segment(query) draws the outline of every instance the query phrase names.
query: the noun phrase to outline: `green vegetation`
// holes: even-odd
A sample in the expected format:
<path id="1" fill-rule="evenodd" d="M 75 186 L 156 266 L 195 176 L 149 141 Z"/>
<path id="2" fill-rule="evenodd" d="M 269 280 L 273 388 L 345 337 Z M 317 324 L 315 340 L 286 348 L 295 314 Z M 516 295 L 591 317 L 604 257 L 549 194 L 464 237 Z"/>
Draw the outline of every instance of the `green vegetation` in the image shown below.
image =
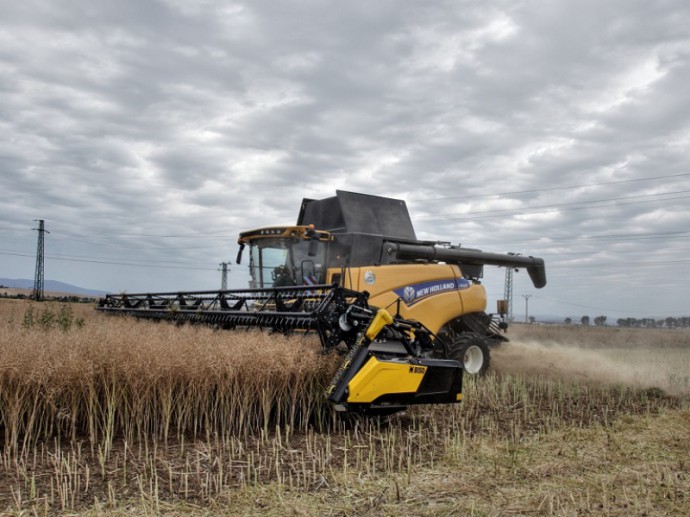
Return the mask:
<path id="1" fill-rule="evenodd" d="M 45 331 L 55 327 L 59 328 L 63 331 L 68 331 L 73 325 L 81 329 L 85 324 L 85 319 L 82 317 L 75 317 L 71 305 L 63 303 L 60 304 L 58 309 L 54 311 L 52 305 L 44 305 L 42 311 L 35 310 L 34 305 L 30 303 L 23 316 L 22 325 L 26 328 L 30 328 L 37 327 Z"/>

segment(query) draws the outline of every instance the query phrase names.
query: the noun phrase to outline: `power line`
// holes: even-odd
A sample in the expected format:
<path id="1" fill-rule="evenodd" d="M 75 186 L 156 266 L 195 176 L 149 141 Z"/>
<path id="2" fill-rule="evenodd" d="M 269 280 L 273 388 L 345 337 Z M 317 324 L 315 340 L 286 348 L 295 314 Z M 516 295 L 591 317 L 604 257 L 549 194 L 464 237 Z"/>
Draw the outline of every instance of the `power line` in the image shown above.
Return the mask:
<path id="1" fill-rule="evenodd" d="M 607 308 L 569 302 L 539 295 L 539 299 L 545 300 L 563 305 L 595 310 L 607 312 L 625 313 L 647 314 L 651 317 L 664 317 L 662 316 L 655 316 L 649 315 L 649 311 L 632 310 L 617 308 Z"/>
<path id="2" fill-rule="evenodd" d="M 669 232 L 652 232 L 641 234 L 637 233 L 625 234 L 607 234 L 587 236 L 576 238 L 578 240 L 601 239 L 620 238 L 638 238 L 642 239 L 649 238 L 658 238 L 661 236 L 667 237 L 668 236 L 680 237 L 685 236 L 690 236 L 690 231 L 671 231 Z M 575 240 L 575 238 L 569 237 L 554 237 L 550 240 Z"/>
<path id="3" fill-rule="evenodd" d="M 677 260 L 655 261 L 650 261 L 634 262 L 626 261 L 625 266 L 631 266 L 635 267 L 644 266 L 651 266 L 675 264 L 685 264 L 690 263 L 690 259 L 688 260 Z M 550 268 L 567 267 L 593 267 L 600 268 L 613 267 L 620 268 L 624 266 L 620 263 L 612 264 L 609 263 L 605 264 L 597 264 L 593 263 L 583 264 L 567 264 L 556 262 L 551 262 L 549 266 Z"/>
<path id="4" fill-rule="evenodd" d="M 682 173 L 678 174 L 667 175 L 603 182 L 525 190 L 504 192 L 492 194 L 453 196 L 410 200 L 414 202 L 421 201 L 425 202 L 455 199 L 474 199 L 496 197 L 520 194 L 544 192 L 613 185 L 637 182 L 686 177 L 690 175 L 690 173 Z M 635 198 L 676 194 L 690 191 L 686 190 L 663 193 L 621 197 L 597 200 L 538 206 L 488 211 L 470 212 L 462 215 L 474 215 L 495 214 L 504 214 L 508 212 L 517 212 L 524 210 L 547 208 L 556 208 L 564 206 L 606 202 L 616 200 L 635 199 Z M 200 233 L 180 234 L 134 233 L 114 232 L 99 232 L 99 236 L 116 236 L 149 238 L 153 237 L 162 238 L 193 238 L 226 237 L 231 239 L 226 230 L 220 230 L 214 233 L 198 234 Z M 415 220 L 427 217 L 442 217 L 447 220 L 449 214 L 438 215 L 432 214 L 416 216 Z M 67 232 L 60 235 L 71 236 L 76 238 L 83 237 L 83 234 L 76 234 Z M 518 215 L 525 215 L 545 212 L 523 212 Z M 9 219 L 0 219 L 0 221 L 13 222 Z M 673 199 L 685 199 L 688 197 L 679 197 Z M 480 217 L 469 218 L 464 217 L 460 219 L 472 219 Z M 583 209 L 591 207 L 580 207 L 577 209 Z"/>
<path id="5" fill-rule="evenodd" d="M 206 271 L 216 271 L 216 268 L 209 268 L 182 266 L 162 265 L 159 263 L 152 264 L 132 263 L 84 259 L 68 258 L 53 256 L 49 256 L 50 260 L 55 260 L 71 262 L 93 263 L 98 264 L 118 265 L 134 267 L 145 267 L 171 269 Z M 8 252 L 0 252 L 0 255 L 4 255 L 24 257 L 31 257 L 32 255 L 22 253 Z"/>
<path id="6" fill-rule="evenodd" d="M 538 252 L 542 258 L 553 260 L 560 258 L 567 258 L 573 256 L 585 256 L 598 257 L 602 253 L 606 253 L 618 255 L 632 254 L 633 252 L 629 250 L 621 250 L 599 249 L 598 250 L 580 251 L 553 251 L 545 250 Z M 664 251 L 689 251 L 687 250 L 682 250 L 670 249 Z"/>
<path id="7" fill-rule="evenodd" d="M 208 234 L 210 235 L 198 235 L 204 238 L 213 238 L 222 241 L 218 244 L 199 246 L 201 245 L 173 246 L 163 244 L 157 245 L 153 245 L 150 241 L 143 244 L 134 244 L 118 243 L 117 248 L 123 248 L 141 250 L 159 249 L 164 250 L 188 250 L 215 249 L 228 247 L 230 243 L 234 243 L 233 239 L 228 237 Z M 112 236 L 127 236 L 130 234 L 98 234 L 89 236 L 83 234 L 61 233 L 55 233 L 61 237 L 66 237 L 63 241 L 76 241 L 99 245 L 104 241 L 112 245 Z M 149 236 L 145 237 L 149 239 L 161 237 L 166 237 L 161 235 L 156 237 Z"/>
<path id="8" fill-rule="evenodd" d="M 556 212 L 582 210 L 625 206 L 629 205 L 654 203 L 662 201 L 665 202 L 690 198 L 690 196 L 679 196 L 671 198 L 647 200 L 641 200 L 626 202 L 617 202 L 610 204 L 595 206 L 571 206 L 578 205 L 601 203 L 612 201 L 622 201 L 643 197 L 678 194 L 690 191 L 690 190 L 667 193 L 613 198 L 600 200 L 588 201 L 529 207 L 472 212 L 468 212 L 461 217 L 448 217 L 448 215 L 459 215 L 459 213 L 445 215 L 437 214 L 428 214 L 424 217 L 431 217 L 426 221 L 441 220 L 468 220 L 520 215 L 527 215 Z M 537 209 L 537 211 L 527 211 L 527 210 Z"/>
<path id="9" fill-rule="evenodd" d="M 680 194 L 690 192 L 690 190 L 683 190 L 654 194 L 646 194 L 634 196 L 625 196 L 595 200 L 516 208 L 449 214 L 429 214 L 418 216 L 419 219 L 432 218 L 447 220 L 468 220 L 513 215 L 527 215 L 565 211 L 580 210 L 623 206 L 633 204 L 686 199 L 690 196 L 679 196 L 671 198 L 648 200 L 639 200 L 643 198 L 665 196 Z M 197 233 L 185 234 L 155 234 L 100 232 L 96 235 L 88 237 L 83 234 L 67 233 L 58 233 L 76 240 L 91 242 L 95 239 L 117 236 L 140 238 L 224 238 L 231 239 L 225 231 L 220 231 L 213 233 L 201 234 Z M 689 176 L 690 172 L 684 174 L 670 175 L 602 183 L 520 191 L 513 193 L 557 190 L 623 183 Z M 634 201 L 596 206 L 573 206 L 576 205 L 588 205 L 613 201 L 623 201 L 637 199 Z M 488 197 L 511 194 L 509 193 L 481 196 L 469 196 L 472 197 Z M 195 247 L 178 247 L 165 249 L 198 249 Z M 225 245 L 207 246 L 207 248 L 221 247 Z M 500 241 L 503 242 L 530 242 L 529 241 Z M 461 217 L 447 217 L 450 215 L 458 215 Z M 453 199 L 451 198 L 437 198 L 441 199 Z"/>
<path id="10" fill-rule="evenodd" d="M 674 232 L 653 232 L 642 234 L 610 234 L 575 237 L 542 237 L 533 239 L 513 240 L 487 241 L 467 241 L 467 243 L 474 245 L 494 245 L 507 243 L 514 244 L 532 243 L 537 242 L 547 244 L 551 241 L 560 242 L 573 242 L 585 240 L 615 240 L 619 241 L 634 240 L 647 240 L 662 239 L 671 237 L 676 238 L 683 238 L 690 237 L 690 232 L 686 231 L 676 231 Z"/>
<path id="11" fill-rule="evenodd" d="M 489 194 L 456 196 L 436 198 L 432 198 L 413 200 L 422 202 L 448 200 L 453 199 L 473 199 L 532 193 L 545 192 L 563 190 L 620 184 L 644 181 L 648 181 L 681 177 L 690 176 L 690 173 L 680 173 L 682 174 L 669 175 L 641 178 L 637 178 L 626 180 L 620 180 L 609 182 L 604 182 L 558 187 L 549 187 L 540 189 L 536 189 Z"/>
<path id="12" fill-rule="evenodd" d="M 98 232 L 98 236 L 110 237 L 114 236 L 135 237 L 149 238 L 153 237 L 158 238 L 208 238 L 223 237 L 230 238 L 226 230 L 222 232 L 207 234 L 151 234 L 129 233 L 107 232 Z M 80 237 L 83 235 L 66 232 L 59 234 L 62 235 L 76 237 Z"/>
<path id="13" fill-rule="evenodd" d="M 115 260 L 127 263 L 136 264 L 143 264 L 140 262 L 134 262 L 126 258 L 112 257 L 105 258 L 105 257 L 77 255 L 52 254 L 49 258 L 65 260 L 77 260 L 81 259 L 85 260 L 102 261 L 105 263 Z M 187 262 L 164 261 L 156 260 L 156 264 L 162 264 L 182 266 L 186 266 Z M 12 250 L 0 250 L 4 254 L 21 254 L 25 252 Z"/>
<path id="14" fill-rule="evenodd" d="M 151 241 L 144 244 L 133 244 L 129 245 L 118 242 L 116 247 L 125 249 L 146 250 L 192 250 L 225 248 L 230 245 L 227 241 L 219 244 L 204 246 L 197 245 L 183 246 L 172 246 L 163 244 L 159 245 L 152 245 Z M 107 236 L 101 236 L 97 235 L 92 237 L 84 236 L 73 236 L 69 233 L 63 241 L 70 241 L 85 242 L 94 245 L 100 245 L 104 242 L 111 244 L 113 243 L 111 238 Z M 63 237 L 67 234 L 57 234 Z"/>
<path id="15" fill-rule="evenodd" d="M 104 237 L 122 236 L 126 237 L 159 238 L 211 238 L 222 237 L 232 239 L 227 229 L 209 233 L 197 233 L 175 234 L 138 233 L 114 232 L 110 232 L 98 231 L 96 235 Z M 84 238 L 84 233 L 76 233 L 67 231 L 63 232 L 58 230 L 53 229 L 53 233 L 66 236 L 77 238 Z M 6 228 L 0 230 L 5 231 L 18 232 L 23 230 L 20 228 Z M 13 222 L 18 222 L 9 219 L 1 220 L 0 221 Z M 52 223 L 59 227 L 62 223 Z M 76 226 L 71 223 L 67 223 L 67 226 Z"/>

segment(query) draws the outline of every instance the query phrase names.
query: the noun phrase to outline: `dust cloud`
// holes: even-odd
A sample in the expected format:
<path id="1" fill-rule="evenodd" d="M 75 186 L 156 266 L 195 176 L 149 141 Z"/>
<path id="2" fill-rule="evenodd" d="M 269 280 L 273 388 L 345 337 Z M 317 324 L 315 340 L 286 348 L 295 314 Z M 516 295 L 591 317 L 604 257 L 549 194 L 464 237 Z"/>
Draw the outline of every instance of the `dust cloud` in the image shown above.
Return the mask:
<path id="1" fill-rule="evenodd" d="M 524 373 L 562 379 L 594 381 L 608 383 L 617 383 L 648 388 L 657 387 L 671 394 L 690 394 L 690 353 L 687 349 L 683 350 L 664 348 L 641 347 L 637 346 L 631 347 L 598 348 L 582 347 L 575 344 L 547 343 L 522 339 L 502 344 L 492 350 L 492 364 L 496 371 L 510 373 Z"/>

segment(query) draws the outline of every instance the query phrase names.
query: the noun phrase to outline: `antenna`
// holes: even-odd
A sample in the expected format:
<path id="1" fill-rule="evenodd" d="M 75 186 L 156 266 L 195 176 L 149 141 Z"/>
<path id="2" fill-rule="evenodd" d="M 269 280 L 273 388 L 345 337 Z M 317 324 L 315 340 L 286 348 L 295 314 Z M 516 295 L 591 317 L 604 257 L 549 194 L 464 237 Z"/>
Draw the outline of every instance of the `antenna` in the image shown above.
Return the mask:
<path id="1" fill-rule="evenodd" d="M 44 234 L 49 233 L 44 226 L 44 220 L 33 220 L 38 222 L 40 227 L 31 229 L 38 231 L 38 240 L 36 256 L 36 264 L 34 284 L 33 291 L 31 297 L 37 301 L 42 301 L 44 297 Z"/>
<path id="2" fill-rule="evenodd" d="M 227 262 L 223 262 L 219 264 L 221 267 L 220 271 L 222 271 L 221 291 L 222 290 L 226 290 L 227 288 L 227 282 L 228 264 Z"/>

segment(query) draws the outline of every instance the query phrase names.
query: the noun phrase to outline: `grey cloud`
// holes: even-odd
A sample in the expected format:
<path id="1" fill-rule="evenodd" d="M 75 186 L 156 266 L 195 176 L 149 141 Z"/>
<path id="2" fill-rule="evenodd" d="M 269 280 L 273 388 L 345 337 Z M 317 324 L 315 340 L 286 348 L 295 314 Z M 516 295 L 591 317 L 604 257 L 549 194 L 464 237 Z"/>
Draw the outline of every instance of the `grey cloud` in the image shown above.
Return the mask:
<path id="1" fill-rule="evenodd" d="M 651 256 L 660 262 L 676 259 L 688 239 L 588 240 L 591 235 L 680 231 L 688 226 L 687 201 L 680 194 L 666 201 L 571 205 L 565 204 L 690 189 L 689 177 L 602 185 L 610 181 L 688 173 L 689 109 L 687 97 L 690 9 L 681 2 L 477 3 L 442 1 L 421 5 L 392 2 L 303 3 L 147 2 L 25 2 L 5 6 L 0 37 L 0 184 L 4 197 L 0 217 L 0 238 L 10 238 L 6 248 L 32 252 L 36 232 L 20 231 L 40 215 L 54 228 L 50 243 L 65 254 L 160 262 L 172 261 L 213 268 L 234 253 L 235 233 L 247 228 L 295 221 L 301 197 L 329 196 L 337 188 L 405 198 L 420 236 L 546 256 L 553 266 L 549 294 L 535 293 L 534 310 L 549 311 L 553 302 L 540 303 L 538 296 L 587 303 L 592 289 L 602 293 L 601 304 L 624 313 L 618 292 L 626 286 L 610 264 L 633 264 Z M 216 282 L 216 271 L 189 271 L 176 275 L 153 270 L 63 262 L 52 266 L 59 279 L 106 289 L 191 288 Z M 647 274 L 660 285 L 665 281 L 663 268 L 629 265 L 628 274 Z M 556 205 L 552 212 L 521 216 L 512 212 L 463 214 L 512 207 L 528 212 Z M 491 292 L 501 293 L 502 270 L 496 269 L 486 281 Z M 33 263 L 11 262 L 17 276 L 31 276 Z M 568 279 L 582 278 L 575 297 Z M 541 189 L 493 198 L 476 196 Z M 591 188 L 542 190 L 582 184 Z M 667 299 L 680 296 L 670 284 Z M 673 300 L 659 311 L 676 310 Z M 581 310 L 562 304 L 556 311 Z M 211 237 L 163 237 L 191 234 Z M 640 308 L 631 296 L 629 309 Z"/>

